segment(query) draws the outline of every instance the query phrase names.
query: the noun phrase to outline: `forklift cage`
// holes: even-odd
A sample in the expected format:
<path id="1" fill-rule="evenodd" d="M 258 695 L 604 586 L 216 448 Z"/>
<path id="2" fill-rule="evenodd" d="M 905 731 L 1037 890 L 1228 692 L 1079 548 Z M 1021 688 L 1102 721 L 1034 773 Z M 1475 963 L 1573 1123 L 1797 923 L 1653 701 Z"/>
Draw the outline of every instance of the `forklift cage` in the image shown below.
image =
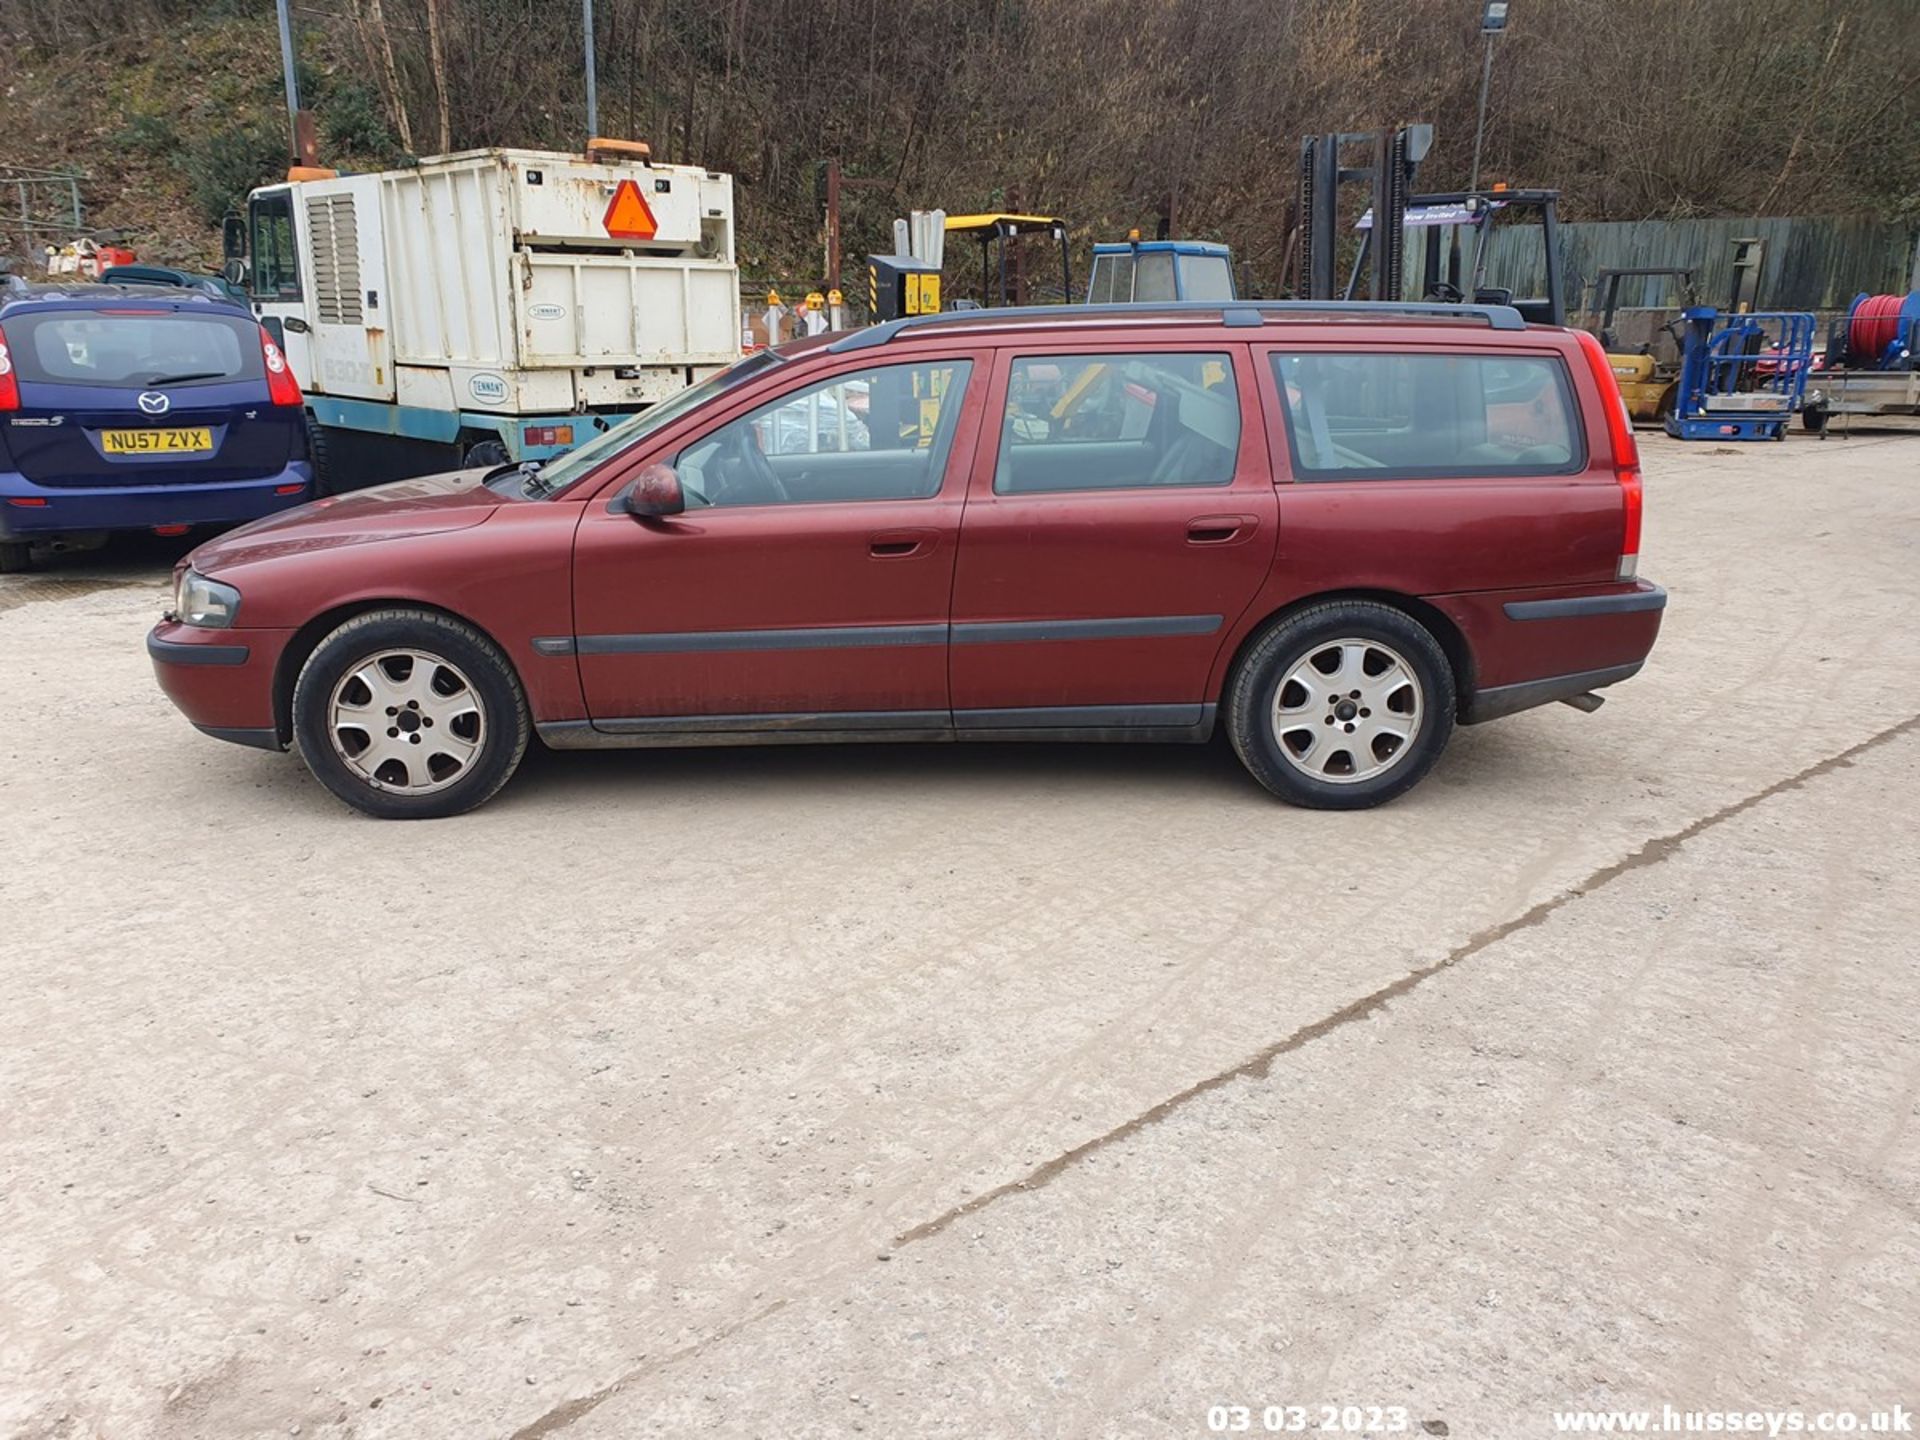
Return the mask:
<path id="1" fill-rule="evenodd" d="M 1015 277 L 1010 272 L 1010 245 L 1017 237 L 1048 233 L 1059 245 L 1064 303 L 1071 303 L 1074 299 L 1066 221 L 1060 217 L 996 212 L 981 214 L 946 216 L 945 234 L 979 239 L 981 247 L 982 298 L 986 308 L 1015 305 Z M 997 280 L 995 257 L 997 247 Z"/>

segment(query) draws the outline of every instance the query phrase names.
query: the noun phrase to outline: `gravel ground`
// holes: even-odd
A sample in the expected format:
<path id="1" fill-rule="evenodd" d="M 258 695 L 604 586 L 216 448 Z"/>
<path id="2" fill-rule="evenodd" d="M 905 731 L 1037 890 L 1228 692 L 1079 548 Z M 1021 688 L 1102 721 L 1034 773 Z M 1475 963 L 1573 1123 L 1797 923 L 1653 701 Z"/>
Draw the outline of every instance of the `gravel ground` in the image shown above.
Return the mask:
<path id="1" fill-rule="evenodd" d="M 536 756 L 503 795 L 469 818 L 403 827 L 352 816 L 285 758 L 224 746 L 195 734 L 154 688 L 140 638 L 163 602 L 167 554 L 141 548 L 0 583 L 0 801 L 9 853 L 0 877 L 0 1435 L 27 1437 L 435 1437 L 1207 1435 L 1209 1405 L 1318 1405 L 1405 1406 L 1416 1434 L 1534 1436 L 1565 1407 L 1866 1408 L 1920 1403 L 1920 840 L 1911 818 L 1920 765 L 1920 437 L 1865 434 L 1736 448 L 1649 441 L 1646 570 L 1674 596 L 1653 663 L 1590 718 L 1558 706 L 1464 733 L 1424 787 L 1382 812 L 1323 816 L 1268 802 L 1224 749 L 897 747 Z"/>

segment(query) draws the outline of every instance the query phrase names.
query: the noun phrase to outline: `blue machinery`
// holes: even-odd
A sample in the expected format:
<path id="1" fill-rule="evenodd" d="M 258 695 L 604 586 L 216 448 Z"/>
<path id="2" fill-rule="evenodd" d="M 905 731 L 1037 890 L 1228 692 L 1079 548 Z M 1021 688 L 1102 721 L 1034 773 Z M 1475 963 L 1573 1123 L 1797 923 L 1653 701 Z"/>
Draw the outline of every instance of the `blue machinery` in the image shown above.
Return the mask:
<path id="1" fill-rule="evenodd" d="M 1681 369 L 1671 414 L 1666 423 L 1668 433 L 1684 440 L 1776 440 L 1783 439 L 1789 420 L 1799 411 L 1813 354 L 1814 315 L 1802 312 L 1753 312 L 1725 315 L 1715 308 L 1695 306 L 1682 311 L 1684 330 Z"/>

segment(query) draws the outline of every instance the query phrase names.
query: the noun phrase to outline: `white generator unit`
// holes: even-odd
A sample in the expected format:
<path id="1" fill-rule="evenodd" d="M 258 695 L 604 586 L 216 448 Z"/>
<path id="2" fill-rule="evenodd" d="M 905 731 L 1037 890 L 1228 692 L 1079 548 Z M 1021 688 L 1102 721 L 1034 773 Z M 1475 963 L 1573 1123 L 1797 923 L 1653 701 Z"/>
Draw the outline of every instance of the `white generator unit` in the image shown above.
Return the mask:
<path id="1" fill-rule="evenodd" d="M 626 415 L 669 396 L 741 355 L 732 180 L 702 168 L 652 164 L 644 144 L 595 141 L 585 155 L 491 148 L 429 158 L 410 168 L 359 175 L 295 169 L 287 182 L 252 191 L 244 236 L 249 290 L 262 321 L 279 339 L 321 431 L 350 430 L 453 447 L 455 464 L 541 458 L 564 451 Z M 233 224 L 227 248 L 242 248 Z M 428 450 L 422 465 L 447 458 Z"/>

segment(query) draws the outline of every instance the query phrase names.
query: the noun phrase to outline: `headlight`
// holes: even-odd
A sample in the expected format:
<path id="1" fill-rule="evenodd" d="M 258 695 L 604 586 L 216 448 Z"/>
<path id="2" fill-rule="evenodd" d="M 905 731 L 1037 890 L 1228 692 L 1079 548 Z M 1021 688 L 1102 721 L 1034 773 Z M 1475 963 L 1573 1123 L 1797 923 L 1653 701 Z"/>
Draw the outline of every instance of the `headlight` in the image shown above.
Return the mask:
<path id="1" fill-rule="evenodd" d="M 176 587 L 174 614 L 182 623 L 205 628 L 229 628 L 235 623 L 241 595 L 234 587 L 212 580 L 190 569 L 182 576 Z"/>

